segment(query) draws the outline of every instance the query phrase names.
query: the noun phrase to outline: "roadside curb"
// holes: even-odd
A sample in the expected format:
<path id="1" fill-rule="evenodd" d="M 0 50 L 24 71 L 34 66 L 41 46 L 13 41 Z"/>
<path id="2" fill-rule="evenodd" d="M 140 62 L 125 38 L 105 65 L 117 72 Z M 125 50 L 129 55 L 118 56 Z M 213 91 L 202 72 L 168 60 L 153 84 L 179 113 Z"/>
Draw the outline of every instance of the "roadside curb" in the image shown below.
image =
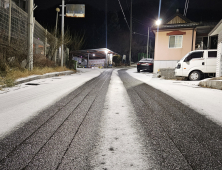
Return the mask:
<path id="1" fill-rule="evenodd" d="M 15 85 L 28 82 L 31 81 L 39 79 L 43 79 L 53 77 L 64 75 L 70 75 L 74 73 L 74 71 L 62 71 L 64 72 L 59 72 L 47 73 L 42 75 L 38 75 L 32 76 L 25 78 L 21 78 L 15 81 Z"/>
<path id="2" fill-rule="evenodd" d="M 208 80 L 206 81 L 201 81 L 199 84 L 199 86 L 204 87 L 217 89 L 222 90 L 222 81 L 218 80 Z"/>

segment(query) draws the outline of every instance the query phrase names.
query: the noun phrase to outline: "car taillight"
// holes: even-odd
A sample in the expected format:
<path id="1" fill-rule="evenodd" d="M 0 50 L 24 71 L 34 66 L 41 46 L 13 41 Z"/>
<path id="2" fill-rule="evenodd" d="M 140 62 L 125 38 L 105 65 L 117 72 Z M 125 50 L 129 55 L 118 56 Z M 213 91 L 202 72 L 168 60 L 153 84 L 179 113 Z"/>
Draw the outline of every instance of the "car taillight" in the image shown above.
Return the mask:
<path id="1" fill-rule="evenodd" d="M 153 65 L 153 63 L 148 63 L 148 65 Z"/>
<path id="2" fill-rule="evenodd" d="M 137 65 L 141 65 L 141 63 L 137 63 Z"/>

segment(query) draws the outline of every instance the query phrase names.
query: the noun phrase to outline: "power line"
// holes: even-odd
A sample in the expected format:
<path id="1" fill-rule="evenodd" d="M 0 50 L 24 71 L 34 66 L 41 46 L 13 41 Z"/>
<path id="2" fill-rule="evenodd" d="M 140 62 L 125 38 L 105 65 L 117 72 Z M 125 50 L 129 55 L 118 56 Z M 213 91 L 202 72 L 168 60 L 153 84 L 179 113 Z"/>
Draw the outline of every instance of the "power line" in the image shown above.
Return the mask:
<path id="1" fill-rule="evenodd" d="M 141 23 L 143 22 L 137 19 L 133 18 L 134 21 L 142 25 L 146 26 L 148 25 L 146 25 L 143 23 Z"/>
<path id="2" fill-rule="evenodd" d="M 146 37 L 149 35 L 142 34 L 137 32 L 133 32 L 133 34 L 141 35 L 142 36 L 146 36 Z M 149 36 L 153 37 L 155 36 L 150 35 Z"/>
<path id="3" fill-rule="evenodd" d="M 132 33 L 135 34 L 143 36 L 146 36 L 147 38 L 147 35 L 135 32 Z"/>
<path id="4" fill-rule="evenodd" d="M 130 29 L 129 25 L 125 16 L 123 9 L 121 5 L 120 0 L 118 0 L 120 5 L 120 7 L 122 11 L 124 18 L 129 29 Z"/>

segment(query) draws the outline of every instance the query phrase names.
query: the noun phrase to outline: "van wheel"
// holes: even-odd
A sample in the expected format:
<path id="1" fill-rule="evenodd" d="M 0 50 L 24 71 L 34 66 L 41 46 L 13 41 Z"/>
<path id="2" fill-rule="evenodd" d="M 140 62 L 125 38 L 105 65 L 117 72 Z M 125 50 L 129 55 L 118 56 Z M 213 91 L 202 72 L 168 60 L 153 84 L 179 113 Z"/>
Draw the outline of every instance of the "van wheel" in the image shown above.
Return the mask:
<path id="1" fill-rule="evenodd" d="M 198 71 L 193 71 L 189 76 L 189 80 L 194 81 L 200 80 L 201 78 L 201 73 Z"/>
<path id="2" fill-rule="evenodd" d="M 137 72 L 140 72 L 140 69 L 137 69 Z"/>

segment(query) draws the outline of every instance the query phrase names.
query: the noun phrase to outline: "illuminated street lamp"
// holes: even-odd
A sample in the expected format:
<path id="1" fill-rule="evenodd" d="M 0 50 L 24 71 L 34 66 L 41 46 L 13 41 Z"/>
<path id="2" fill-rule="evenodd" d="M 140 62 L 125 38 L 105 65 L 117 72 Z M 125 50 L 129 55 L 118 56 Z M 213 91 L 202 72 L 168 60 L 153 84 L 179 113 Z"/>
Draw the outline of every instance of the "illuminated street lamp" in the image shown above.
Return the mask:
<path id="1" fill-rule="evenodd" d="M 56 43 L 55 41 L 56 45 L 56 48 L 54 56 L 55 62 L 56 64 L 57 54 L 57 32 L 58 18 L 58 13 L 60 12 L 60 8 L 56 8 L 57 15 L 56 18 L 56 24 L 55 35 L 56 41 L 55 39 Z"/>
<path id="2" fill-rule="evenodd" d="M 156 25 L 159 26 L 161 24 L 162 20 L 163 19 L 159 19 L 156 21 Z"/>
<path id="3" fill-rule="evenodd" d="M 56 8 L 57 15 L 56 20 L 56 27 L 55 34 L 57 34 L 57 30 L 58 20 L 58 13 L 60 12 L 60 8 Z"/>

